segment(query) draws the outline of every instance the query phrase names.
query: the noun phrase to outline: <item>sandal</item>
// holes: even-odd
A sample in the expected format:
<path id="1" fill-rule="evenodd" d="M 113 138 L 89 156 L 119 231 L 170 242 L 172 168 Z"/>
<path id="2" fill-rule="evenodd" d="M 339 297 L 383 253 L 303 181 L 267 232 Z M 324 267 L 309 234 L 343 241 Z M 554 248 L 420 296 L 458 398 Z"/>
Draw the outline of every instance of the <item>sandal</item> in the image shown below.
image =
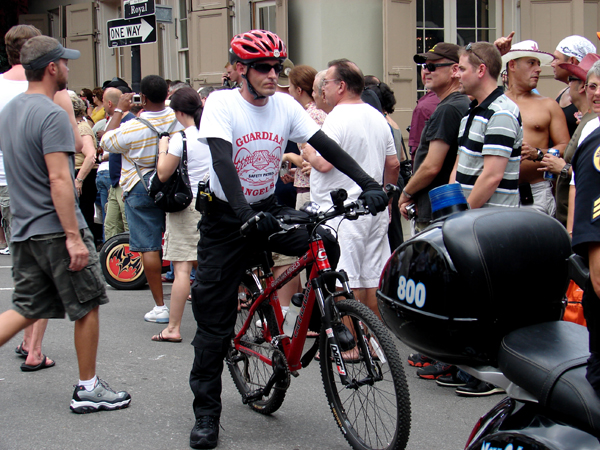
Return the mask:
<path id="1" fill-rule="evenodd" d="M 20 345 L 15 348 L 15 353 L 22 357 L 26 358 L 28 356 L 28 352 L 23 349 L 23 341 Z"/>

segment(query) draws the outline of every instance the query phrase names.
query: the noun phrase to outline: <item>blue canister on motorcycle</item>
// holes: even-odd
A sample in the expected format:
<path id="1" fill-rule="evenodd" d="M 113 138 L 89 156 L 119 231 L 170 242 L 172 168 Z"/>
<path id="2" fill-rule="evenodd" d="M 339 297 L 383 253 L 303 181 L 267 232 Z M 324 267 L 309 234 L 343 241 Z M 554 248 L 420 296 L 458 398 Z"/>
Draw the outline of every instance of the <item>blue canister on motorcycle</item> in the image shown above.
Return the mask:
<path id="1" fill-rule="evenodd" d="M 431 203 L 432 215 L 433 220 L 444 218 L 456 212 L 463 211 L 469 209 L 469 206 L 464 195 L 461 185 L 457 183 L 453 183 L 440 186 L 431 190 L 429 193 Z"/>
<path id="2" fill-rule="evenodd" d="M 556 175 L 548 171 L 545 171 L 543 175 L 543 179 L 551 181 L 556 179 Z M 556 157 L 559 157 L 560 155 L 559 151 L 553 148 L 549 148 L 547 153 Z"/>

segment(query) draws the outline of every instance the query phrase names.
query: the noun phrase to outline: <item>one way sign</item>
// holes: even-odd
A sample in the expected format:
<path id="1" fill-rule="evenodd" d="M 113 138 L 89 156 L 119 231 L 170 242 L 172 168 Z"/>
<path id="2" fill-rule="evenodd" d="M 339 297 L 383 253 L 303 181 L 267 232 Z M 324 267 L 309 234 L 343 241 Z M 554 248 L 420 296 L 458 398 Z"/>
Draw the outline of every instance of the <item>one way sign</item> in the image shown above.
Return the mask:
<path id="1" fill-rule="evenodd" d="M 130 19 L 121 19 L 111 20 L 107 22 L 107 26 L 108 44 L 109 48 L 116 47 L 137 45 L 142 44 L 153 43 L 157 41 L 156 30 L 156 19 L 154 14 L 146 16 Z"/>

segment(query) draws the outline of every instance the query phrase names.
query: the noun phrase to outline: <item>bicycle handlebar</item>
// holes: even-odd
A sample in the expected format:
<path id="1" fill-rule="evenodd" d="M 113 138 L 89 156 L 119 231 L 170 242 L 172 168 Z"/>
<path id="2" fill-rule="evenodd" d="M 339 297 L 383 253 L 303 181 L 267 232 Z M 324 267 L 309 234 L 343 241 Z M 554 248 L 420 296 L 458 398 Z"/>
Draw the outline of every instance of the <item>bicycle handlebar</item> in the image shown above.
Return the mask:
<path id="1" fill-rule="evenodd" d="M 332 210 L 326 212 L 310 211 L 306 211 L 308 215 L 304 218 L 286 215 L 277 217 L 284 231 L 291 229 L 296 225 L 303 225 L 318 224 L 332 219 L 336 217 L 343 216 L 350 220 L 355 220 L 362 215 L 371 214 L 363 201 L 359 199 L 353 202 L 344 205 L 344 202 L 347 198 L 347 193 L 343 188 L 330 192 L 334 206 Z M 264 212 L 259 212 L 242 225 L 239 233 L 243 236 L 247 236 L 265 216 Z M 390 199 L 395 193 L 401 191 L 398 187 L 392 184 L 387 184 L 384 189 Z"/>

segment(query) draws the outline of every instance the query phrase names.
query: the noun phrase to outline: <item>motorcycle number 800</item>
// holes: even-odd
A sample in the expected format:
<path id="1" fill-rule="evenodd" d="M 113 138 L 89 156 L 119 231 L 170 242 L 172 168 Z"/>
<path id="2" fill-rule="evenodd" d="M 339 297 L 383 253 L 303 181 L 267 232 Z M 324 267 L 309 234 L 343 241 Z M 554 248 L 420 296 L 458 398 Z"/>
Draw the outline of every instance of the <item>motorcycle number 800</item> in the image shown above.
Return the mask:
<path id="1" fill-rule="evenodd" d="M 426 297 L 426 290 L 425 285 L 421 282 L 417 283 L 412 279 L 406 279 L 405 276 L 400 276 L 398 286 L 397 295 L 400 300 L 406 301 L 406 303 L 410 305 L 414 303 L 416 307 L 421 308 L 425 305 Z"/>

